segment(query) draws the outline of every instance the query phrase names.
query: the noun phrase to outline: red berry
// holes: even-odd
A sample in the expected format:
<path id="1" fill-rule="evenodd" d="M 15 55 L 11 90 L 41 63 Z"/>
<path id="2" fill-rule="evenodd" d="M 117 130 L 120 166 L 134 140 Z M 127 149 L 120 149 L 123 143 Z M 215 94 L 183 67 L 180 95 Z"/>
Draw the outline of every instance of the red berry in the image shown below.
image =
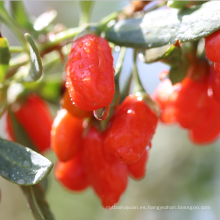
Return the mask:
<path id="1" fill-rule="evenodd" d="M 208 104 L 207 88 L 207 84 L 202 84 L 195 81 L 188 77 L 184 77 L 186 78 L 181 82 L 181 87 L 177 94 L 176 101 L 175 100 L 176 116 L 177 120 L 182 127 L 190 129 L 196 126 L 197 126 L 204 116 L 206 107 Z"/>
<path id="2" fill-rule="evenodd" d="M 213 64 L 210 68 L 209 77 L 210 75 L 210 85 L 209 85 L 213 93 L 213 97 L 219 102 L 220 102 L 220 73 L 215 70 Z"/>
<path id="3" fill-rule="evenodd" d="M 217 30 L 217 31 L 213 33 L 205 38 L 205 50 L 206 56 L 210 61 L 220 63 L 220 30 Z"/>
<path id="4" fill-rule="evenodd" d="M 9 137 L 7 138 L 11 141 L 17 142 L 16 141 L 15 135 L 13 129 L 13 125 L 12 121 L 8 112 L 6 114 L 6 125 L 5 129 L 7 134 L 8 134 Z"/>
<path id="5" fill-rule="evenodd" d="M 106 157 L 106 153 L 103 147 L 103 138 L 94 127 L 91 127 L 83 141 L 83 160 L 87 173 L 89 181 L 97 194 L 100 197 L 103 207 L 112 206 L 119 201 L 120 197 L 125 190 L 127 185 L 127 167 L 115 158 L 111 157 Z"/>
<path id="6" fill-rule="evenodd" d="M 67 162 L 58 162 L 58 163 L 55 170 L 55 176 L 67 189 L 75 191 L 81 191 L 85 189 L 89 186 L 89 184 L 85 170 L 85 169 L 82 162 L 82 155 L 80 151 L 74 158 L 73 158 Z"/>
<path id="7" fill-rule="evenodd" d="M 59 110 L 57 115 L 53 123 L 51 133 L 51 144 L 53 149 L 57 156 L 60 161 L 65 162 L 73 158 L 76 154 L 80 148 L 82 138 L 83 128 L 82 123 L 83 125 L 83 119 L 75 118 L 65 109 L 61 109 L 63 110 Z"/>
<path id="8" fill-rule="evenodd" d="M 192 129 L 189 134 L 190 138 L 194 143 L 199 144 L 207 144 L 212 142 L 216 140 L 220 133 L 220 113 L 219 115 L 220 109 L 220 103 L 216 101 L 213 97 L 210 97 L 210 103 L 207 108 L 205 114 L 205 115 L 199 124 L 199 125 Z"/>
<path id="9" fill-rule="evenodd" d="M 160 120 L 164 123 L 166 123 L 168 124 L 176 122 L 175 113 L 175 109 L 172 101 L 171 98 L 170 98 L 176 87 L 175 85 L 174 87 L 169 79 L 164 79 L 159 85 L 156 89 L 153 95 L 153 97 L 154 101 L 158 104 L 161 110 Z"/>
<path id="10" fill-rule="evenodd" d="M 214 66 L 215 70 L 219 73 L 220 73 L 220 63 L 216 63 L 215 61 Z"/>
<path id="11" fill-rule="evenodd" d="M 87 111 L 97 110 L 98 109 L 109 105 L 112 101 L 115 92 L 114 85 L 114 79 L 113 58 L 111 53 L 111 49 L 108 44 L 106 40 L 100 37 L 91 34 L 83 37 L 79 39 L 73 43 L 71 51 L 69 55 L 69 60 L 66 66 L 67 80 L 66 86 L 67 86 L 70 96 L 73 102 L 80 108 Z"/>
<path id="12" fill-rule="evenodd" d="M 148 150 L 146 149 L 139 160 L 131 164 L 129 164 L 127 165 L 129 174 L 131 175 L 131 177 L 137 180 L 139 180 L 143 178 L 144 178 L 146 168 L 146 164 L 148 159 Z"/>
<path id="13" fill-rule="evenodd" d="M 41 153 L 50 148 L 51 143 L 50 142 L 50 136 L 51 128 L 53 121 L 52 117 L 50 113 L 49 109 L 43 99 L 36 95 L 31 94 L 33 95 L 28 96 L 24 103 L 22 104 L 18 110 L 14 108 L 13 107 L 15 117 L 19 123 L 23 128 L 30 138 L 40 153 Z"/>
<path id="14" fill-rule="evenodd" d="M 143 100 L 141 96 L 130 95 L 123 101 L 116 111 L 112 121 L 112 123 L 105 140 L 104 145 L 106 150 L 114 153 L 118 159 L 124 163 L 132 163 L 138 160 L 142 155 L 146 147 L 150 142 L 155 132 L 158 120 L 158 118 L 156 115 L 148 106 Z"/>

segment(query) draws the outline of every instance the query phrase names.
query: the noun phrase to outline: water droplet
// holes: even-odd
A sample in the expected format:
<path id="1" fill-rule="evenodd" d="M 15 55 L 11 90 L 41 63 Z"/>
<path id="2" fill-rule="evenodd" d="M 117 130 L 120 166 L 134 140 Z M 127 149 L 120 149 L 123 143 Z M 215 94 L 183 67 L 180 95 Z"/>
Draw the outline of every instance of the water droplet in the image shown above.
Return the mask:
<path id="1" fill-rule="evenodd" d="M 9 153 L 12 151 L 10 150 L 12 149 L 8 148 L 5 150 Z"/>
<path id="2" fill-rule="evenodd" d="M 79 79 L 78 78 L 76 75 L 72 78 L 75 80 Z"/>
<path id="3" fill-rule="evenodd" d="M 84 49 L 85 54 L 86 53 L 90 53 L 90 49 L 86 47 Z"/>
<path id="4" fill-rule="evenodd" d="M 81 42 L 77 44 L 79 45 L 78 46 L 81 48 L 83 47 L 83 43 Z"/>
<path id="5" fill-rule="evenodd" d="M 28 171 L 27 175 L 33 175 L 37 173 L 37 170 L 33 170 L 29 172 Z"/>
<path id="6" fill-rule="evenodd" d="M 118 46 L 116 46 L 115 49 L 115 51 L 118 51 L 116 52 L 120 51 L 120 47 Z"/>
<path id="7" fill-rule="evenodd" d="M 32 166 L 30 161 L 26 160 L 25 160 L 22 165 L 23 167 L 27 167 L 30 168 Z"/>
<path id="8" fill-rule="evenodd" d="M 109 114 L 110 106 L 106 106 L 106 107 L 101 108 L 97 110 L 94 110 L 93 112 L 94 116 L 96 119 L 101 121 L 106 119 L 107 118 Z"/>
<path id="9" fill-rule="evenodd" d="M 130 114 L 134 114 L 136 113 L 132 110 L 130 109 L 126 111 L 128 112 L 126 113 Z"/>
<path id="10" fill-rule="evenodd" d="M 25 150 L 28 152 L 31 150 L 28 148 Z"/>
<path id="11" fill-rule="evenodd" d="M 77 52 L 72 52 L 71 54 L 70 52 L 69 58 L 73 64 L 75 61 L 82 59 L 81 58 L 81 54 Z"/>
<path id="12" fill-rule="evenodd" d="M 98 85 L 98 88 L 100 92 L 104 92 L 106 88 L 105 84 L 102 83 Z"/>
<path id="13" fill-rule="evenodd" d="M 79 69 L 83 68 L 84 66 L 84 64 L 82 63 L 79 64 Z"/>
<path id="14" fill-rule="evenodd" d="M 27 182 L 23 179 L 19 179 L 18 181 L 17 179 L 17 183 L 22 185 L 26 183 Z"/>
<path id="15" fill-rule="evenodd" d="M 92 43 L 88 42 L 87 41 L 86 46 L 90 46 L 91 44 Z"/>
<path id="16" fill-rule="evenodd" d="M 1 175 L 6 178 L 10 177 L 9 176 L 9 172 L 5 170 L 1 170 Z"/>
<path id="17" fill-rule="evenodd" d="M 20 154 L 20 150 L 16 150 L 16 153 Z"/>
<path id="18" fill-rule="evenodd" d="M 94 65 L 90 65 L 89 68 L 89 69 L 92 73 L 95 72 L 95 66 Z"/>
<path id="19" fill-rule="evenodd" d="M 103 76 L 99 77 L 102 79 L 100 80 L 104 80 L 103 81 L 107 79 L 107 77 Z"/>
<path id="20" fill-rule="evenodd" d="M 80 81 L 90 81 L 92 79 L 89 77 L 85 77 L 87 78 L 81 78 Z"/>
<path id="21" fill-rule="evenodd" d="M 101 73 L 104 72 L 105 72 L 106 68 L 106 60 L 105 56 L 101 47 L 99 47 L 97 52 L 98 60 L 99 64 L 98 62 L 98 68 Z"/>
<path id="22" fill-rule="evenodd" d="M 19 172 L 16 173 L 19 174 Z"/>

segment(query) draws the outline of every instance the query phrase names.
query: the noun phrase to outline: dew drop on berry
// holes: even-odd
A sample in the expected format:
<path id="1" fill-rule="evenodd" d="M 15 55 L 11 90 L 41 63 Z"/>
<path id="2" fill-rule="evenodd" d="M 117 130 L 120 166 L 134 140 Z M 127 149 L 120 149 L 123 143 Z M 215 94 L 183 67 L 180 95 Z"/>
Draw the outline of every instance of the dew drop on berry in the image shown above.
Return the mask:
<path id="1" fill-rule="evenodd" d="M 87 41 L 86 46 L 90 46 L 91 44 L 92 43 L 88 42 Z"/>
<path id="2" fill-rule="evenodd" d="M 84 64 L 82 63 L 79 64 L 79 69 L 83 68 L 84 66 Z"/>
<path id="3" fill-rule="evenodd" d="M 103 76 L 99 77 L 102 79 L 100 80 L 104 80 L 103 81 L 107 79 L 107 77 Z"/>
<path id="4" fill-rule="evenodd" d="M 85 54 L 86 53 L 90 53 L 90 49 L 86 47 L 84 49 Z"/>
<path id="5" fill-rule="evenodd" d="M 73 78 L 73 80 L 77 80 L 79 78 L 75 75 Z"/>
<path id="6" fill-rule="evenodd" d="M 73 64 L 75 61 L 82 59 L 81 58 L 81 54 L 77 52 L 72 52 L 71 54 L 70 52 L 69 58 Z"/>
<path id="7" fill-rule="evenodd" d="M 106 106 L 106 107 L 101 108 L 97 110 L 94 110 L 93 112 L 94 116 L 96 119 L 101 121 L 106 119 L 107 118 L 109 114 L 110 106 Z"/>
<path id="8" fill-rule="evenodd" d="M 83 47 L 83 43 L 81 42 L 77 44 L 79 45 L 78 46 L 81 48 Z"/>
<path id="9" fill-rule="evenodd" d="M 92 73 L 96 72 L 95 71 L 95 66 L 94 65 L 91 65 L 90 64 L 89 69 L 91 72 Z"/>
<path id="10" fill-rule="evenodd" d="M 98 85 L 98 88 L 100 92 L 104 92 L 106 88 L 105 84 L 102 83 Z"/>

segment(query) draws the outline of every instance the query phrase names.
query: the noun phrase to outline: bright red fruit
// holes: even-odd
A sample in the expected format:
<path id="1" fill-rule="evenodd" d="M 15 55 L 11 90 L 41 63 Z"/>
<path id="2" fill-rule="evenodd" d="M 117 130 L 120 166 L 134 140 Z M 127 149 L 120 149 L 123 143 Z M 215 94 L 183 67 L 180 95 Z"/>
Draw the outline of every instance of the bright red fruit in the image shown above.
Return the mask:
<path id="1" fill-rule="evenodd" d="M 176 118 L 179 123 L 183 128 L 187 128 L 190 129 L 196 126 L 197 126 L 204 116 L 205 112 L 205 110 L 208 104 L 207 87 L 207 83 L 200 83 L 195 81 L 188 77 L 185 77 L 181 84 L 180 90 L 177 92 L 175 104 L 175 108 Z"/>
<path id="2" fill-rule="evenodd" d="M 75 118 L 65 109 L 60 109 L 62 110 L 59 110 L 55 119 L 52 126 L 51 135 L 51 144 L 53 149 L 57 156 L 60 161 L 65 162 L 73 158 L 76 154 L 80 148 L 82 138 L 83 128 L 82 123 L 83 125 L 83 119 Z"/>
<path id="3" fill-rule="evenodd" d="M 33 94 L 29 96 L 28 96 L 24 103 L 22 103 L 18 110 L 17 107 L 16 108 L 12 108 L 16 119 L 23 128 L 30 138 L 31 140 L 38 150 L 41 153 L 50 148 L 51 143 L 50 142 L 50 133 L 53 120 L 51 115 L 49 109 L 43 99 L 38 96 L 34 94 Z"/>
<path id="4" fill-rule="evenodd" d="M 209 71 L 210 79 L 211 79 L 210 82 L 210 86 L 212 90 L 213 94 L 213 96 L 219 103 L 220 101 L 220 72 L 218 72 L 214 69 L 213 64 L 210 68 L 210 73 Z"/>
<path id="5" fill-rule="evenodd" d="M 204 117 L 198 125 L 189 132 L 190 139 L 195 143 L 198 144 L 207 144 L 212 142 L 216 140 L 220 133 L 220 113 L 219 115 L 220 109 L 220 103 L 217 101 L 211 96 L 210 99 L 210 103 L 207 108 Z"/>
<path id="6" fill-rule="evenodd" d="M 169 79 L 164 79 L 159 85 L 156 89 L 153 95 L 153 97 L 154 101 L 158 104 L 161 110 L 160 120 L 164 123 L 170 124 L 176 122 L 175 113 L 175 109 L 172 101 L 171 98 L 170 98 L 176 87 L 175 85 L 174 87 Z"/>
<path id="7" fill-rule="evenodd" d="M 69 60 L 66 66 L 67 80 L 66 86 L 68 89 L 71 98 L 74 103 L 80 108 L 87 111 L 97 110 L 98 109 L 109 105 L 112 101 L 115 92 L 114 85 L 114 77 L 113 58 L 111 53 L 111 49 L 108 44 L 106 40 L 100 37 L 91 34 L 83 37 L 77 40 L 73 43 L 71 51 L 69 55 Z"/>
<path id="8" fill-rule="evenodd" d="M 119 201 L 120 197 L 125 190 L 127 185 L 127 178 L 128 174 L 126 165 L 124 165 L 114 157 L 106 157 L 106 153 L 103 147 L 103 138 L 94 127 L 91 127 L 83 141 L 83 160 L 87 173 L 89 181 L 92 186 L 99 197 L 100 197 L 103 207 L 112 206 Z"/>
<path id="9" fill-rule="evenodd" d="M 114 153 L 119 160 L 124 163 L 132 163 L 138 160 L 142 155 L 146 147 L 150 142 L 155 132 L 158 120 L 158 118 L 154 112 L 150 109 L 141 96 L 131 95 L 126 97 L 126 98 L 118 108 L 115 113 L 113 117 L 111 126 L 105 139 L 104 145 L 106 150 L 110 152 Z"/>
<path id="10" fill-rule="evenodd" d="M 220 63 L 220 30 L 217 30 L 217 31 L 210 35 L 206 37 L 205 38 L 205 50 L 206 56 L 210 61 Z"/>
<path id="11" fill-rule="evenodd" d="M 131 164 L 129 164 L 127 165 L 129 174 L 131 175 L 131 177 L 137 180 L 139 180 L 143 178 L 144 178 L 146 169 L 146 165 L 148 158 L 148 151 L 146 148 L 140 159 L 137 161 Z"/>
<path id="12" fill-rule="evenodd" d="M 55 176 L 67 189 L 75 191 L 81 191 L 85 189 L 89 186 L 89 184 L 85 170 L 84 166 L 82 162 L 82 156 L 81 151 L 80 153 L 76 155 L 77 156 L 67 162 L 58 162 L 58 163 L 55 170 Z"/>

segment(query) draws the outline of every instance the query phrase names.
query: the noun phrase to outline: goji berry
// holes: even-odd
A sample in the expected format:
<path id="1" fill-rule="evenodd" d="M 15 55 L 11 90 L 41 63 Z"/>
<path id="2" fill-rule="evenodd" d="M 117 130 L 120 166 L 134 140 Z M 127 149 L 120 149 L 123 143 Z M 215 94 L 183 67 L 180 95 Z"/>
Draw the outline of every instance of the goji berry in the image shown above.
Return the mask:
<path id="1" fill-rule="evenodd" d="M 124 163 L 132 163 L 138 160 L 142 155 L 146 147 L 150 142 L 155 132 L 158 120 L 158 118 L 154 111 L 150 109 L 144 101 L 141 96 L 131 95 L 126 97 L 126 98 L 118 108 L 113 116 L 112 123 L 104 142 L 105 149 L 110 152 L 113 152 L 120 161 Z"/>
<path id="2" fill-rule="evenodd" d="M 130 174 L 130 176 L 136 180 L 140 180 L 140 179 L 144 178 L 145 175 L 146 165 L 148 158 L 148 151 L 146 148 L 140 159 L 137 161 L 131 164 L 129 164 L 127 165 L 129 174 Z"/>
<path id="3" fill-rule="evenodd" d="M 112 158 L 107 158 L 104 151 L 103 144 L 103 138 L 94 127 L 91 127 L 83 141 L 83 160 L 87 173 L 89 181 L 92 186 L 97 194 L 99 196 L 104 207 L 111 206 L 118 202 L 122 193 L 125 191 L 127 184 L 127 178 L 128 174 L 126 165 L 124 165 L 119 161 L 115 158 L 111 157 Z"/>
<path id="4" fill-rule="evenodd" d="M 58 163 L 55 170 L 55 176 L 61 183 L 63 185 L 68 189 L 74 191 L 81 191 L 87 188 L 89 185 L 88 179 L 86 174 L 84 166 L 82 162 L 82 154 L 80 151 L 75 157 L 70 160 L 66 162 L 58 162 Z"/>
<path id="5" fill-rule="evenodd" d="M 28 96 L 24 103 L 22 103 L 19 109 L 15 108 L 12 108 L 15 117 L 19 123 L 28 135 L 40 153 L 41 153 L 49 149 L 51 144 L 50 139 L 51 125 L 52 127 L 53 120 L 48 107 L 42 98 L 41 98 L 35 94 L 33 94 Z"/>
<path id="6" fill-rule="evenodd" d="M 83 125 L 83 119 L 76 118 L 71 115 L 66 109 L 63 109 L 59 110 L 55 119 L 52 126 L 51 135 L 51 145 L 59 160 L 63 162 L 67 161 L 73 158 L 76 154 L 80 148 L 82 137 L 83 128 L 82 123 Z"/>
<path id="7" fill-rule="evenodd" d="M 66 90 L 62 98 L 61 103 L 62 108 L 66 109 L 73 117 L 80 118 L 92 117 L 93 113 L 92 111 L 85 111 L 79 108 L 75 105 L 72 103 L 71 99 L 67 90 Z"/>
<path id="8" fill-rule="evenodd" d="M 210 103 L 207 108 L 205 114 L 205 115 L 199 124 L 189 132 L 190 139 L 195 143 L 198 144 L 207 144 L 212 142 L 216 140 L 220 133 L 220 113 L 219 115 L 220 109 L 220 103 L 213 98 L 213 96 L 210 96 Z"/>
<path id="9" fill-rule="evenodd" d="M 210 88 L 211 88 L 213 93 L 213 97 L 219 102 L 220 102 L 220 72 L 218 72 L 214 69 L 213 64 L 210 68 L 210 74 L 209 72 L 210 78 Z"/>
<path id="10" fill-rule="evenodd" d="M 205 50 L 206 56 L 210 61 L 220 63 L 220 52 L 219 54 L 220 48 L 220 30 L 217 30 L 217 31 L 206 37 L 205 38 Z"/>
<path id="11" fill-rule="evenodd" d="M 66 84 L 71 98 L 74 103 L 81 109 L 88 111 L 96 110 L 103 107 L 108 106 L 112 101 L 114 94 L 115 90 L 114 85 L 114 76 L 113 59 L 110 48 L 107 41 L 100 37 L 91 34 L 83 37 L 77 40 L 73 43 L 71 51 L 69 55 L 69 60 L 66 66 L 67 80 Z"/>
<path id="12" fill-rule="evenodd" d="M 10 117 L 9 113 L 7 111 L 6 116 L 6 122 L 5 127 L 6 125 L 5 129 L 7 134 L 8 134 L 10 142 L 11 141 L 17 142 L 16 141 L 15 135 L 14 133 L 13 124 Z"/>

